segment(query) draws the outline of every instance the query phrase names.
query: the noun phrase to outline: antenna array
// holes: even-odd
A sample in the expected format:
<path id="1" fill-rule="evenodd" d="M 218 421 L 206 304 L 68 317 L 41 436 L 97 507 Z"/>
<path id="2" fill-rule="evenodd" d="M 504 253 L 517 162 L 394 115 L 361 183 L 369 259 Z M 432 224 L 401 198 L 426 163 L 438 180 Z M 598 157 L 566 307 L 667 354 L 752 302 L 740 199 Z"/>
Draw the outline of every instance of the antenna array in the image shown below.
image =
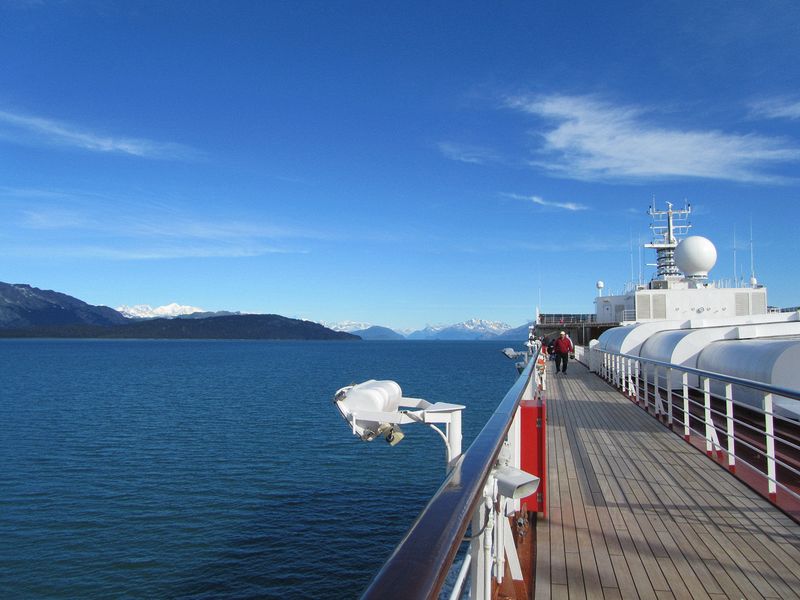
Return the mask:
<path id="1" fill-rule="evenodd" d="M 685 203 L 684 209 L 673 209 L 672 203 L 667 203 L 667 210 L 657 210 L 654 203 L 650 208 L 648 212 L 652 220 L 650 227 L 653 236 L 652 242 L 644 246 L 655 249 L 657 254 L 657 272 L 655 278 L 680 277 L 680 272 L 675 263 L 674 252 L 681 238 L 686 235 L 691 227 L 689 220 L 691 212 L 691 204 Z"/>

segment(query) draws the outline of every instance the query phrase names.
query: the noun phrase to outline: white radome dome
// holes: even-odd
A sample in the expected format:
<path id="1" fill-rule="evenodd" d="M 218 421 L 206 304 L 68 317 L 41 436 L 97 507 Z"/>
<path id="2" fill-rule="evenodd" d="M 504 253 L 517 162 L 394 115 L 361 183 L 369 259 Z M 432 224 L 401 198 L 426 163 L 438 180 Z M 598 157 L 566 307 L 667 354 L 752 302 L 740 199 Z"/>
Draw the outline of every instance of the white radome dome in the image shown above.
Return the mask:
<path id="1" fill-rule="evenodd" d="M 596 283 L 596 288 L 599 289 L 603 289 L 604 287 L 604 283 L 602 280 L 598 280 Z"/>
<path id="2" fill-rule="evenodd" d="M 708 276 L 708 273 L 715 264 L 717 259 L 717 253 L 714 244 L 706 238 L 701 236 L 690 236 L 681 241 L 676 248 L 674 256 L 676 265 L 686 277 L 704 278 Z"/>

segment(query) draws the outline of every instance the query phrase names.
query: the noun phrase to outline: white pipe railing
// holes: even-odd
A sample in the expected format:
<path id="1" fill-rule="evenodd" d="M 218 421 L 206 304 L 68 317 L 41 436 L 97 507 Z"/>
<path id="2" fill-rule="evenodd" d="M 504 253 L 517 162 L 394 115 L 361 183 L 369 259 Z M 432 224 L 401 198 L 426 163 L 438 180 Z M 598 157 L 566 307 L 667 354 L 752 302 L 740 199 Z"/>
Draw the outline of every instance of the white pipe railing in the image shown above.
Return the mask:
<path id="1" fill-rule="evenodd" d="M 800 390 L 784 388 L 746 379 L 622 353 L 607 352 L 594 346 L 577 353 L 590 368 L 636 403 L 682 435 L 688 442 L 693 433 L 704 440 L 706 453 L 711 457 L 716 453 L 725 457 L 727 467 L 735 473 L 737 465 L 746 464 L 756 473 L 765 479 L 768 497 L 775 502 L 779 490 L 800 502 L 800 494 L 787 484 L 781 473 L 800 477 L 800 471 L 776 452 L 776 445 L 800 459 L 800 445 L 776 432 L 776 424 L 783 429 L 792 429 L 800 435 L 800 422 L 774 412 L 774 400 L 777 396 L 800 401 Z M 738 401 L 734 396 L 734 386 L 756 391 L 763 401 L 761 407 Z M 690 377 L 697 379 L 698 385 L 690 385 Z M 722 390 L 721 395 L 712 391 L 717 386 Z M 693 422 L 702 424 L 702 428 L 693 427 Z M 758 457 L 755 461 L 748 457 L 754 454 Z M 672 410 L 680 412 L 680 419 Z M 746 415 L 754 418 L 745 420 Z M 680 380 L 677 386 L 672 382 Z"/>

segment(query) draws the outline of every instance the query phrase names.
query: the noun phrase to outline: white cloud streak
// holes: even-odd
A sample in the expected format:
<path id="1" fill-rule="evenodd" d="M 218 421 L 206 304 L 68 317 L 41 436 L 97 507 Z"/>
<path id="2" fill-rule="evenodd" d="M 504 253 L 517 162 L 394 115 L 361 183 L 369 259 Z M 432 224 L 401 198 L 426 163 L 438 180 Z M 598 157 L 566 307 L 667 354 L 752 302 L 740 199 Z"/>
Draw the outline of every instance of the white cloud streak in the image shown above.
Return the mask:
<path id="1" fill-rule="evenodd" d="M 751 103 L 750 107 L 751 111 L 751 116 L 756 118 L 783 119 L 796 120 L 800 119 L 800 100 L 782 97 L 780 98 L 764 99 Z"/>
<path id="2" fill-rule="evenodd" d="M 29 145 L 64 147 L 74 148 L 93 152 L 121 154 L 151 159 L 172 160 L 194 160 L 202 158 L 202 153 L 191 147 L 179 143 L 160 142 L 144 139 L 108 136 L 84 130 L 74 125 L 50 119 L 4 110 L 0 110 L 0 137 L 7 141 Z"/>
<path id="3" fill-rule="evenodd" d="M 454 142 L 445 141 L 437 144 L 439 150 L 447 159 L 473 164 L 484 164 L 488 162 L 495 162 L 500 159 L 495 152 L 488 148 Z"/>
<path id="4" fill-rule="evenodd" d="M 94 259 L 123 261 L 134 260 L 155 260 L 205 258 L 240 258 L 255 257 L 270 254 L 308 254 L 307 250 L 292 250 L 262 245 L 252 245 L 228 247 L 223 245 L 197 245 L 193 246 L 179 245 L 161 245 L 155 246 L 134 244 L 128 247 L 102 245 L 98 244 L 77 245 L 53 244 L 49 245 L 29 246 L 15 244 L 1 249 L 4 255 L 23 258 Z"/>
<path id="5" fill-rule="evenodd" d="M 573 202 L 563 202 L 549 201 L 535 195 L 529 196 L 514 194 L 504 194 L 505 196 L 516 199 L 528 201 L 539 206 L 554 209 L 566 210 L 571 212 L 587 210 L 589 207 L 585 205 Z"/>
<path id="6" fill-rule="evenodd" d="M 230 258 L 251 257 L 274 254 L 307 254 L 313 242 L 336 241 L 335 235 L 306 228 L 287 226 L 265 222 L 225 219 L 214 221 L 196 218 L 173 208 L 157 208 L 152 203 L 132 204 L 119 201 L 98 203 L 96 198 L 44 190 L 0 188 L 0 199 L 6 198 L 5 206 L 0 204 L 0 239 L 5 240 L 0 252 L 9 256 L 91 258 L 110 260 L 142 260 L 225 257 Z M 32 197 L 39 201 L 32 207 L 29 201 Z"/>
<path id="7" fill-rule="evenodd" d="M 800 161 L 800 149 L 784 140 L 752 134 L 740 135 L 711 130 L 707 131 L 671 129 L 654 124 L 647 119 L 648 110 L 634 106 L 615 106 L 593 97 L 552 95 L 548 96 L 519 96 L 506 98 L 505 106 L 539 118 L 553 126 L 541 132 L 542 141 L 541 157 L 529 163 L 564 177 L 582 180 L 633 180 L 690 177 L 718 179 L 743 182 L 780 183 L 786 179 L 764 172 L 765 168 L 783 163 Z"/>

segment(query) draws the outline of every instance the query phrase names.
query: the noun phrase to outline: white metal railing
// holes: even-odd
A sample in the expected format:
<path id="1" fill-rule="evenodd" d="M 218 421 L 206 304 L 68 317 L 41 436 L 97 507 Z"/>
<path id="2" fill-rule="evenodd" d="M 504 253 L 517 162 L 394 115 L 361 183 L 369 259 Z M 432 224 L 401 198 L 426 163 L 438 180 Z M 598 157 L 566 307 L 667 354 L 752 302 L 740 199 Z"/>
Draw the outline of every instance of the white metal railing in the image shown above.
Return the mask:
<path id="1" fill-rule="evenodd" d="M 586 314 L 559 313 L 540 313 L 537 323 L 541 324 L 556 325 L 564 324 L 587 323 L 592 323 L 596 322 L 596 315 L 588 313 Z"/>
<path id="2" fill-rule="evenodd" d="M 774 406 L 776 397 L 800 400 L 800 390 L 788 389 L 727 375 L 627 354 L 608 352 L 591 346 L 580 353 L 590 369 L 618 388 L 632 400 L 690 441 L 693 434 L 704 440 L 705 450 L 710 457 L 717 453 L 734 473 L 738 462 L 746 463 L 754 473 L 766 480 L 766 489 L 770 499 L 776 502 L 779 491 L 800 502 L 800 494 L 787 484 L 791 478 L 800 479 L 800 425 L 797 420 L 775 412 Z M 735 397 L 737 392 L 741 397 L 749 395 L 760 399 L 760 406 L 743 402 Z M 781 453 L 775 450 L 780 445 Z"/>

